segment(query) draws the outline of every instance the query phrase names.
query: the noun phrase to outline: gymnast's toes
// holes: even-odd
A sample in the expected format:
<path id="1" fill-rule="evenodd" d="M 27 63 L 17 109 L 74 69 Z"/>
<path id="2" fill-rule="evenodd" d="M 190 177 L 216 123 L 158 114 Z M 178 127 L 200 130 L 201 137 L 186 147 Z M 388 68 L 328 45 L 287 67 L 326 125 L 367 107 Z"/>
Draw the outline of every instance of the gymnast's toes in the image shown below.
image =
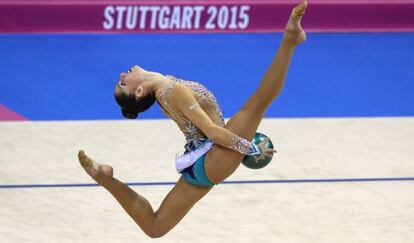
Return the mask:
<path id="1" fill-rule="evenodd" d="M 287 39 L 291 39 L 296 45 L 300 44 L 306 40 L 306 34 L 302 27 L 301 26 L 301 20 L 306 11 L 307 5 L 308 5 L 307 0 L 303 0 L 302 2 L 293 9 L 290 17 L 286 26 L 285 36 Z"/>
<path id="2" fill-rule="evenodd" d="M 78 157 L 79 161 L 82 166 L 87 168 L 92 167 L 93 162 L 90 158 L 86 156 L 85 152 L 82 150 L 81 149 L 78 153 Z"/>

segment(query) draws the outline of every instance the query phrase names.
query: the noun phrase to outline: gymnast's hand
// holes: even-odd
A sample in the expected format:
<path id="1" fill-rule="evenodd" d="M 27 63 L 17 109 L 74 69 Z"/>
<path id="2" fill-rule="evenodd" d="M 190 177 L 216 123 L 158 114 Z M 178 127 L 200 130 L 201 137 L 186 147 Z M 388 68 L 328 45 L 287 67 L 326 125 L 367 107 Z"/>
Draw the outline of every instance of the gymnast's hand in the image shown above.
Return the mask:
<path id="1" fill-rule="evenodd" d="M 277 152 L 275 149 L 267 148 L 267 143 L 268 143 L 270 139 L 268 137 L 258 144 L 258 145 L 262 152 L 260 159 L 265 159 L 266 157 L 271 158 L 272 158 L 274 153 L 278 153 Z"/>

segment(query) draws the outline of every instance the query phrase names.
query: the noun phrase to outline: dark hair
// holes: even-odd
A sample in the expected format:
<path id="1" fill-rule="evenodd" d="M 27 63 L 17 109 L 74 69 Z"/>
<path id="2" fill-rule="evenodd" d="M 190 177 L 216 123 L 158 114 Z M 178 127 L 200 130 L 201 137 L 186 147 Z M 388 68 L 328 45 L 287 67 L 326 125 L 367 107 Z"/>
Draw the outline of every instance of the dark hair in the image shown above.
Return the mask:
<path id="1" fill-rule="evenodd" d="M 122 114 L 125 118 L 134 119 L 138 117 L 138 113 L 142 112 L 146 110 L 152 106 L 156 100 L 153 94 L 149 94 L 143 98 L 137 99 L 136 98 L 134 94 L 129 94 L 129 95 L 124 92 L 120 92 L 119 96 L 115 94 L 115 98 L 118 104 L 121 108 Z"/>

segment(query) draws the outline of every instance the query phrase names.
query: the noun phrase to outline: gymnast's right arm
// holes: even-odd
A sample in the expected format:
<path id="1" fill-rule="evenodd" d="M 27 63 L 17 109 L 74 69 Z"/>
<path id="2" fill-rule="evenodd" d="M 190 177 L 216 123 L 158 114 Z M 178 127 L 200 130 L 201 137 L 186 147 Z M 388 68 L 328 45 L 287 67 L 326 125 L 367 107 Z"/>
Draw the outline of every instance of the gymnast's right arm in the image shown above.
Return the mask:
<path id="1" fill-rule="evenodd" d="M 243 154 L 248 155 L 262 155 L 262 150 L 257 145 L 250 142 L 245 139 L 238 136 L 227 129 L 219 126 L 213 122 L 210 118 L 198 104 L 198 103 L 190 89 L 182 85 L 176 85 L 171 91 L 168 97 L 169 103 L 184 114 L 191 121 L 210 139 L 215 143 Z"/>

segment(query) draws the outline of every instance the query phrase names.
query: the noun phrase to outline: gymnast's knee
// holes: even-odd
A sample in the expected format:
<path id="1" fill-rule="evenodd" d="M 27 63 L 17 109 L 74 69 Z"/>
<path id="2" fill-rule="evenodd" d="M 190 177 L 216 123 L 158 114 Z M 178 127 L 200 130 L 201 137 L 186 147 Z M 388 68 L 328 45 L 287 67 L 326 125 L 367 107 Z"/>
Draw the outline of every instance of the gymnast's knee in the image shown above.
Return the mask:
<path id="1" fill-rule="evenodd" d="M 146 235 L 151 238 L 160 238 L 162 237 L 169 232 L 169 229 L 164 227 L 162 227 L 162 223 L 156 221 L 159 221 L 155 219 L 154 219 L 152 223 L 144 229 L 143 227 L 143 230 Z"/>
<path id="2" fill-rule="evenodd" d="M 158 227 L 151 227 L 151 228 L 144 231 L 147 236 L 151 238 L 160 238 L 162 237 L 167 233 L 169 232 L 167 230 L 163 230 Z"/>

